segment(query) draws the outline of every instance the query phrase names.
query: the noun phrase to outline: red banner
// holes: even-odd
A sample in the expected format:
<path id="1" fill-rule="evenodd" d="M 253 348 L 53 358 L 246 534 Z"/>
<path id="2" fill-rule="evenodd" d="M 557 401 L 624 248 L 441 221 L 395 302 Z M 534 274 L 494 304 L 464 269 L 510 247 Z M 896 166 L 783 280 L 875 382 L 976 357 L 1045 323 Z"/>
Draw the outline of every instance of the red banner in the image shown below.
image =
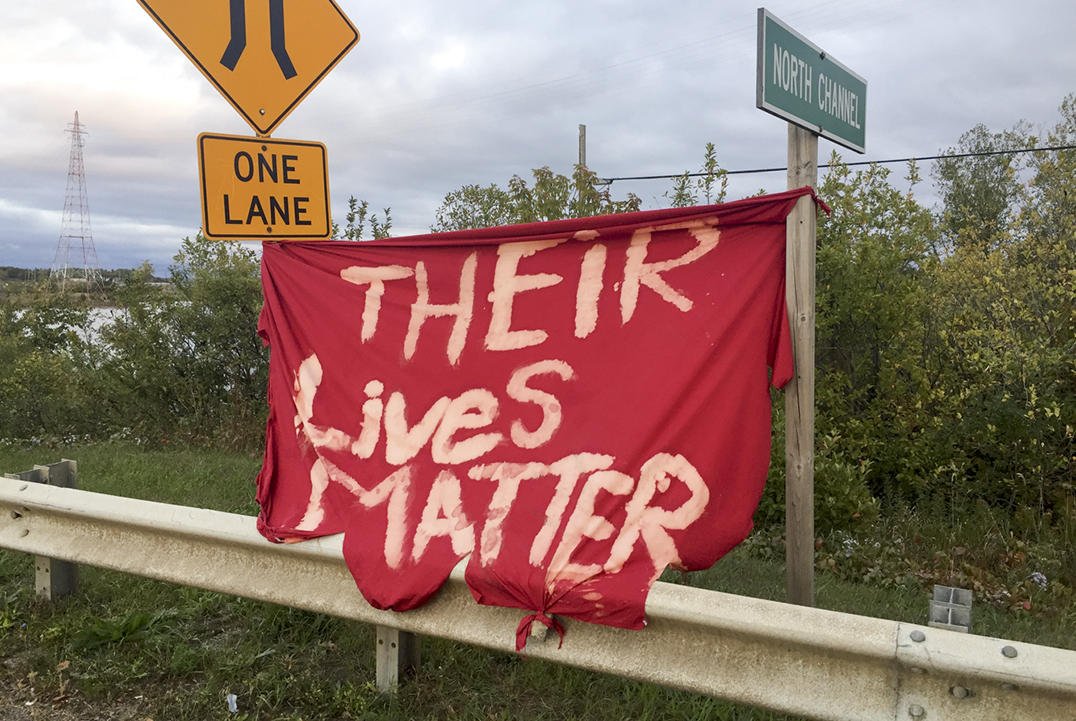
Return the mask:
<path id="1" fill-rule="evenodd" d="M 293 540 L 344 532 L 344 556 L 364 597 L 375 607 L 402 611 L 420 606 L 436 592 L 456 564 L 470 554 L 465 577 L 478 603 L 527 609 L 519 640 L 534 620 L 553 626 L 552 614 L 627 628 L 643 627 L 646 592 L 665 568 L 706 569 L 748 535 L 770 462 L 771 384 L 782 387 L 793 373 L 784 295 L 786 215 L 804 190 L 716 206 L 667 210 L 367 242 L 266 242 L 261 263 L 265 302 L 259 331 L 271 348 L 267 448 L 258 482 L 259 528 L 271 541 Z"/>

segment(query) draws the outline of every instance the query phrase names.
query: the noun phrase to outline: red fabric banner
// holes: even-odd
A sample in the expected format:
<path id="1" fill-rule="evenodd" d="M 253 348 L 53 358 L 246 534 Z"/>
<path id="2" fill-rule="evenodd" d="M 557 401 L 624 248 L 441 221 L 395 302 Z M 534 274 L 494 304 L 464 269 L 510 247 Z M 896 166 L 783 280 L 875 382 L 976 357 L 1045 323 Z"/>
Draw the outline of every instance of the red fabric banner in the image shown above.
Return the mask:
<path id="1" fill-rule="evenodd" d="M 478 603 L 525 609 L 520 639 L 534 620 L 560 630 L 553 614 L 626 628 L 642 628 L 647 591 L 665 568 L 706 569 L 748 535 L 770 460 L 771 408 L 768 386 L 783 386 L 793 373 L 784 295 L 786 215 L 808 189 L 725 204 L 374 241 L 265 243 L 261 264 L 265 301 L 259 332 L 271 348 L 267 445 L 258 484 L 259 530 L 273 542 L 344 532 L 344 556 L 364 597 L 377 608 L 407 611 L 429 600 L 459 561 L 470 554 L 465 577 Z"/>

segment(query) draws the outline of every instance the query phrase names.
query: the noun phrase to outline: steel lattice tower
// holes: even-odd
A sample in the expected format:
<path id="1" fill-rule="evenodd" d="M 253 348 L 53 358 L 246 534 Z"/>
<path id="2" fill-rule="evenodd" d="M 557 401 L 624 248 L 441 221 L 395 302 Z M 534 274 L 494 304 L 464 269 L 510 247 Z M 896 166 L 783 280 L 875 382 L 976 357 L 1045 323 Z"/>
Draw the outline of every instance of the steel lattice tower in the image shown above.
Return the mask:
<path id="1" fill-rule="evenodd" d="M 50 276 L 64 288 L 69 278 L 80 278 L 85 282 L 86 290 L 101 286 L 101 276 L 92 236 L 83 161 L 84 127 L 80 123 L 77 111 L 66 132 L 71 133 L 71 152 L 61 232 Z"/>

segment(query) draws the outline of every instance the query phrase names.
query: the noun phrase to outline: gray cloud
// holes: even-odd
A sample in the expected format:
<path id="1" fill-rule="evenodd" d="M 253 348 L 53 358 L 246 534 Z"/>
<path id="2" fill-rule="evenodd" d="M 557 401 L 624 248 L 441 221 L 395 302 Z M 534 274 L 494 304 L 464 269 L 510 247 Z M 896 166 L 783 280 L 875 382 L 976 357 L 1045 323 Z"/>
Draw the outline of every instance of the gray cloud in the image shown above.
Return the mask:
<path id="1" fill-rule="evenodd" d="M 681 172 L 698 167 L 705 142 L 715 142 L 722 166 L 736 169 L 784 165 L 785 124 L 754 109 L 756 4 L 733 0 L 718 4 L 696 0 L 659 4 L 640 0 L 435 2 L 421 0 L 379 3 L 339 0 L 363 36 L 359 44 L 280 127 L 274 137 L 322 141 L 328 148 L 335 217 L 342 218 L 349 194 L 368 200 L 376 210 L 390 205 L 398 233 L 425 232 L 444 193 L 467 183 L 501 183 L 545 164 L 566 174 L 576 160 L 578 123 L 588 124 L 588 164 L 605 177 Z M 200 227 L 195 140 L 201 131 L 251 135 L 251 131 L 137 4 L 128 0 L 42 0 L 7 4 L 0 10 L 0 259 L 0 265 L 47 267 L 52 262 L 63 208 L 69 146 L 64 130 L 77 109 L 88 130 L 85 163 L 95 245 L 103 267 L 130 267 L 148 258 L 163 273 L 184 237 Z M 1065 95 L 1076 91 L 1076 52 L 1069 36 L 1076 23 L 1076 5 L 1059 0 L 1022 3 L 906 0 L 884 4 L 862 0 L 785 0 L 766 7 L 868 80 L 867 159 L 936 154 L 978 122 L 999 131 L 1022 119 L 1050 126 Z M 779 173 L 734 178 L 732 195 L 784 188 L 784 177 Z M 650 208 L 661 204 L 667 182 L 614 183 L 614 195 L 636 192 Z M 823 161 L 836 146 L 820 143 Z"/>

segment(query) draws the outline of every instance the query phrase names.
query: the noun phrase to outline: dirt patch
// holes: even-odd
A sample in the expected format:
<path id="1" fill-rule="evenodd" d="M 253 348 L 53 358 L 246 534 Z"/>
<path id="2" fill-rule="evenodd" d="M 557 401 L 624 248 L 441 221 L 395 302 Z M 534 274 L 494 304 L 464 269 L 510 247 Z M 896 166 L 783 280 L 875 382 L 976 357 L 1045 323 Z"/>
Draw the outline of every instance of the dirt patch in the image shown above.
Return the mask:
<path id="1" fill-rule="evenodd" d="M 4 687 L 0 692 L 0 721 L 153 721 L 137 699 L 96 702 L 91 704 L 75 695 L 65 699 L 35 698 L 32 690 L 21 691 L 16 689 L 14 694 L 9 693 L 10 689 Z"/>
<path id="2" fill-rule="evenodd" d="M 58 693 L 54 688 L 45 691 L 34 683 L 35 677 L 27 672 L 24 663 L 29 654 L 0 659 L 0 721 L 154 721 L 141 698 L 102 699 L 91 702 L 81 696 L 73 686 L 65 684 Z"/>

